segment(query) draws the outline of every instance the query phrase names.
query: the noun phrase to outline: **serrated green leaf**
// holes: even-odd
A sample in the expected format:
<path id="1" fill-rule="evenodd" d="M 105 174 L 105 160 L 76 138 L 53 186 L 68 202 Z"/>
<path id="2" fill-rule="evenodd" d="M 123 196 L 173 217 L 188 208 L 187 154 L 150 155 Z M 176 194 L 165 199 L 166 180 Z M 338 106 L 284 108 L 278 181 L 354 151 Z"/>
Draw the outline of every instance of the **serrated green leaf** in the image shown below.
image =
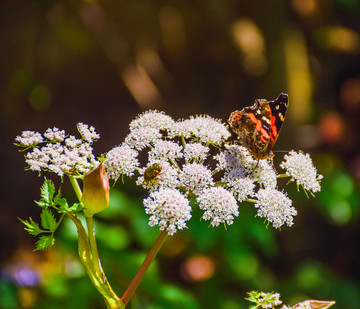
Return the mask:
<path id="1" fill-rule="evenodd" d="M 54 245 L 55 239 L 53 236 L 49 235 L 50 236 L 44 236 L 40 237 L 38 241 L 36 243 L 36 247 L 34 251 L 45 250 L 49 248 Z"/>
<path id="2" fill-rule="evenodd" d="M 45 176 L 44 181 L 44 182 L 41 188 L 41 196 L 44 201 L 51 205 L 53 202 L 55 191 L 55 187 L 52 181 L 47 179 Z"/>
<path id="3" fill-rule="evenodd" d="M 54 202 L 55 205 L 58 206 L 59 206 L 59 212 L 62 213 L 68 212 L 69 207 L 67 202 L 66 198 L 61 198 L 55 197 Z"/>
<path id="4" fill-rule="evenodd" d="M 43 209 L 42 213 L 41 214 L 41 223 L 43 227 L 44 228 L 49 230 L 52 231 L 55 229 L 57 223 L 54 217 L 54 216 L 51 211 L 47 209 Z"/>
<path id="5" fill-rule="evenodd" d="M 85 207 L 80 203 L 74 203 L 69 209 L 68 207 L 68 211 L 72 213 L 74 213 L 84 210 Z"/>
<path id="6" fill-rule="evenodd" d="M 27 227 L 23 228 L 30 234 L 34 236 L 36 236 L 42 232 L 42 231 L 37 223 L 30 217 L 29 219 L 30 221 L 23 220 L 19 218 L 18 219 Z"/>

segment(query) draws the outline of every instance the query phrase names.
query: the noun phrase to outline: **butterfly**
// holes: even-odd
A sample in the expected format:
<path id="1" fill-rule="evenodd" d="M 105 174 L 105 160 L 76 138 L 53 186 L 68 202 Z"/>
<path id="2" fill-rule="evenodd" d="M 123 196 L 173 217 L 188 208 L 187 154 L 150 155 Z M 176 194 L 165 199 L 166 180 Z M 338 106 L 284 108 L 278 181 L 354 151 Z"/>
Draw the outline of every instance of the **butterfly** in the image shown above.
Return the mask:
<path id="1" fill-rule="evenodd" d="M 241 144 L 248 149 L 251 154 L 258 160 L 272 158 L 274 155 L 272 150 L 276 141 L 285 118 L 288 106 L 288 94 L 282 93 L 273 101 L 268 101 L 265 99 L 256 99 L 254 105 L 244 108 L 240 111 L 234 111 L 229 117 L 228 122 L 232 130 L 237 134 Z"/>

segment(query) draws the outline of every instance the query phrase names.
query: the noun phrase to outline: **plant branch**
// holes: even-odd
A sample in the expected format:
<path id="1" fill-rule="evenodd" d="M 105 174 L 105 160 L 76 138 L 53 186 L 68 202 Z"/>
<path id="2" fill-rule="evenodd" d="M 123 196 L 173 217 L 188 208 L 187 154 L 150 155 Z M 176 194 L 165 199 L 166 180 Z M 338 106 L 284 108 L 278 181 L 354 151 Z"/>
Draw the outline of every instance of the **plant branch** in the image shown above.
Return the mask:
<path id="1" fill-rule="evenodd" d="M 144 277 L 146 273 L 146 272 L 154 259 L 168 236 L 167 230 L 163 230 L 160 234 L 156 240 L 153 245 L 139 269 L 135 276 L 129 285 L 127 289 L 121 298 L 122 301 L 125 305 L 126 306 L 130 300 Z"/>

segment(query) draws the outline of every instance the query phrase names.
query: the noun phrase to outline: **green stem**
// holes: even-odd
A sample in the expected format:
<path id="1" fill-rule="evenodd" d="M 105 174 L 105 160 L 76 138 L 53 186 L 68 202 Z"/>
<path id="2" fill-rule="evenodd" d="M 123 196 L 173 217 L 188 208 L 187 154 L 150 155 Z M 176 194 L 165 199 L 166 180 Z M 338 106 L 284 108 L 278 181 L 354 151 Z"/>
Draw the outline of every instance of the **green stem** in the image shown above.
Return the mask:
<path id="1" fill-rule="evenodd" d="M 81 202 L 82 196 L 81 188 L 80 187 L 78 183 L 76 178 L 72 176 L 69 176 L 69 178 L 74 190 L 79 201 L 80 202 Z"/>
<path id="2" fill-rule="evenodd" d="M 73 221 L 77 228 L 78 232 L 78 253 L 81 261 L 91 281 L 95 287 L 100 293 L 103 297 L 106 304 L 107 308 L 112 309 L 124 309 L 125 305 L 112 289 L 103 273 L 98 273 L 94 267 L 93 260 L 93 256 L 92 256 L 88 237 L 85 230 L 80 221 L 75 215 L 69 213 L 65 214 Z"/>
<path id="3" fill-rule="evenodd" d="M 87 227 L 91 253 L 92 253 L 93 263 L 95 268 L 98 273 L 104 275 L 103 272 L 98 252 L 96 240 L 95 235 L 95 231 L 93 221 L 93 217 L 86 217 L 85 215 Z"/>
<path id="4" fill-rule="evenodd" d="M 167 230 L 163 230 L 158 237 L 150 250 L 141 266 L 125 292 L 121 298 L 122 301 L 125 305 L 126 306 L 134 294 L 137 288 L 146 274 L 146 272 L 154 259 L 168 236 Z"/>
<path id="5" fill-rule="evenodd" d="M 286 174 L 279 174 L 275 177 L 278 178 L 286 178 L 291 177 Z"/>
<path id="6" fill-rule="evenodd" d="M 259 201 L 252 199 L 246 199 L 245 201 L 247 202 L 256 203 Z"/>

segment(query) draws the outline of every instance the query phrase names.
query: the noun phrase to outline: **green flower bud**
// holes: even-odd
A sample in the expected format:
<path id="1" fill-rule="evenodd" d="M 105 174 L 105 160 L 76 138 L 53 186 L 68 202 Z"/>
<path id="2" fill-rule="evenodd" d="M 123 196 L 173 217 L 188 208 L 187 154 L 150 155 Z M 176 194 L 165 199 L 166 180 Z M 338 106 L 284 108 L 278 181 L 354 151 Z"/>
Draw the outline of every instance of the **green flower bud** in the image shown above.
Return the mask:
<path id="1" fill-rule="evenodd" d="M 100 165 L 88 174 L 84 176 L 83 181 L 83 187 L 82 202 L 85 208 L 84 211 L 85 216 L 90 217 L 99 212 L 107 208 L 109 204 L 109 193 L 110 189 L 109 180 L 107 174 L 106 174 L 104 165 L 101 163 Z"/>

